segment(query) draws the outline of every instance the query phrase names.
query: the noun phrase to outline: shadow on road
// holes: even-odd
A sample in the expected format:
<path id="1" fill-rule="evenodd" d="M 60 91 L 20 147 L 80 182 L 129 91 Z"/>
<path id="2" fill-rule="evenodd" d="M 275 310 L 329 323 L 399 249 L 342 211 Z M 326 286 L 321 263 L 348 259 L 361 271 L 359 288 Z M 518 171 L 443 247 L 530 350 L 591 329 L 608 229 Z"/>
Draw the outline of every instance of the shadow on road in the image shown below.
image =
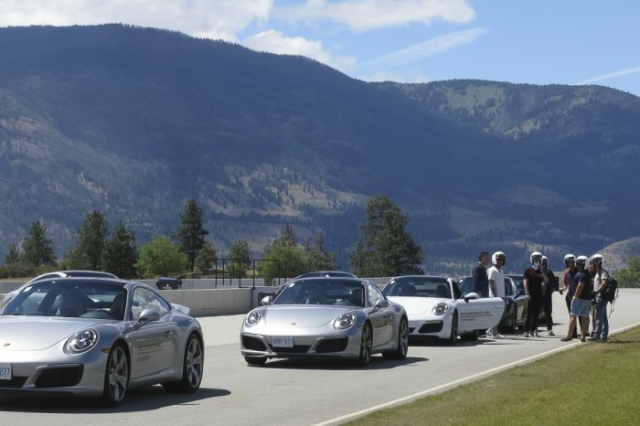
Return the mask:
<path id="1" fill-rule="evenodd" d="M 262 366 L 255 366 L 249 365 L 250 368 L 292 369 L 307 370 L 329 370 L 333 371 L 350 370 L 388 370 L 402 366 L 410 365 L 419 362 L 428 361 L 428 358 L 407 356 L 404 360 L 386 360 L 380 356 L 374 355 L 368 365 L 363 367 L 350 360 L 327 360 L 295 359 L 285 359 L 271 360 Z"/>
<path id="2" fill-rule="evenodd" d="M 25 412 L 82 414 L 93 413 L 120 413 L 149 411 L 176 405 L 197 405 L 202 400 L 230 395 L 232 393 L 225 389 L 213 389 L 201 388 L 194 394 L 173 394 L 165 392 L 160 385 L 129 391 L 121 405 L 114 408 L 101 407 L 99 399 L 73 396 L 42 396 L 24 395 L 19 397 L 13 396 L 0 396 L 0 411 Z"/>

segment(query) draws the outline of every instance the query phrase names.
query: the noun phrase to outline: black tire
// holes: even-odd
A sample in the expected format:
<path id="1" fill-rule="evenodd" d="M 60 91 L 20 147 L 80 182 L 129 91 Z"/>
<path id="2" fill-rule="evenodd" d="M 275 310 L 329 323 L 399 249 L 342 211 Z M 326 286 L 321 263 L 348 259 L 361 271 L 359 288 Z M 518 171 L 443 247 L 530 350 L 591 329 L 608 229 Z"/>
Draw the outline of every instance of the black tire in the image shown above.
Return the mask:
<path id="1" fill-rule="evenodd" d="M 449 336 L 446 340 L 446 343 L 450 345 L 454 345 L 457 343 L 458 331 L 458 316 L 456 311 L 454 311 L 452 321 L 451 327 L 451 331 Z"/>
<path id="2" fill-rule="evenodd" d="M 127 392 L 130 378 L 130 365 L 127 351 L 125 345 L 118 341 L 111 349 L 108 356 L 105 371 L 103 394 L 101 400 L 103 404 L 110 407 L 114 407 L 120 404 L 125 397 Z"/>
<path id="3" fill-rule="evenodd" d="M 407 319 L 403 317 L 400 322 L 398 329 L 398 343 L 395 351 L 384 352 L 382 356 L 386 359 L 402 360 L 406 358 L 408 352 L 409 338 L 409 330 L 408 323 Z"/>
<path id="4" fill-rule="evenodd" d="M 246 356 L 244 357 L 246 362 L 251 365 L 263 365 L 266 363 L 267 359 L 266 357 L 250 357 Z"/>
<path id="5" fill-rule="evenodd" d="M 373 334 L 370 323 L 365 323 L 362 330 L 360 350 L 359 357 L 356 363 L 360 366 L 365 366 L 369 364 L 371 360 L 372 354 L 373 338 Z"/>
<path id="6" fill-rule="evenodd" d="M 477 341 L 479 337 L 480 332 L 477 330 L 473 330 L 473 331 L 468 333 L 462 334 L 460 336 L 461 340 L 466 341 Z"/>
<path id="7" fill-rule="evenodd" d="M 162 384 L 166 391 L 174 393 L 195 393 L 199 388 L 202 380 L 204 363 L 204 352 L 201 341 L 197 335 L 194 333 L 189 336 L 185 349 L 183 364 L 183 374 L 180 381 Z"/>

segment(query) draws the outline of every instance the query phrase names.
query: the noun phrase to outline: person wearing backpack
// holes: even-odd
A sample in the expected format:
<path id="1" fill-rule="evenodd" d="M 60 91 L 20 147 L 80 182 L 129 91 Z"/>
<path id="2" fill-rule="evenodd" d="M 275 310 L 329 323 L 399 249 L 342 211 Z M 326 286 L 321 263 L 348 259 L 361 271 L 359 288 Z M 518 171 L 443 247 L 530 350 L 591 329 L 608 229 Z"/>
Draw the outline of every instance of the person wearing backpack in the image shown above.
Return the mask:
<path id="1" fill-rule="evenodd" d="M 594 336 L 589 340 L 607 342 L 608 340 L 609 326 L 607 314 L 607 308 L 608 300 L 603 295 L 608 285 L 609 273 L 602 265 L 603 261 L 603 256 L 600 254 L 594 254 L 591 259 L 594 267 L 594 275 L 593 279 L 595 299 L 595 313 L 596 323 Z"/>

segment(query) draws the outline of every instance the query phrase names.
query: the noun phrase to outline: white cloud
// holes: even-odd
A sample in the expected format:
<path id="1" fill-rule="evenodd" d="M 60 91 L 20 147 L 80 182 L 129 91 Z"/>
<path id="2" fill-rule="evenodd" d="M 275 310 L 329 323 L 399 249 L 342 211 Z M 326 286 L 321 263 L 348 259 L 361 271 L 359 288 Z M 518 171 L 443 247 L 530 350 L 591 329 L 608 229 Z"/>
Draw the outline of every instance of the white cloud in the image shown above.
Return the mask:
<path id="1" fill-rule="evenodd" d="M 446 51 L 460 46 L 473 41 L 489 31 L 484 28 L 475 28 L 473 29 L 446 34 L 392 53 L 378 57 L 362 64 L 363 67 L 374 66 L 378 67 L 399 66 L 405 65 Z"/>
<path id="2" fill-rule="evenodd" d="M 273 0 L 156 0 L 0 0 L 0 26 L 52 25 L 56 26 L 77 25 L 91 25 L 107 23 L 121 23 L 147 27 L 154 27 L 178 31 L 197 37 L 237 41 L 236 35 L 255 21 L 267 21 L 273 5 Z"/>
<path id="3" fill-rule="evenodd" d="M 324 48 L 321 42 L 309 40 L 302 37 L 287 37 L 278 31 L 270 30 L 253 35 L 244 40 L 243 45 L 254 50 L 282 54 L 300 55 L 312 58 L 318 61 L 337 69 L 344 71 L 354 66 L 356 61 L 354 57 L 340 56 L 335 56 Z"/>
<path id="4" fill-rule="evenodd" d="M 440 20 L 458 23 L 467 23 L 475 18 L 475 13 L 466 0 L 344 0 L 340 1 L 318 0 L 307 0 L 303 5 L 278 6 L 274 11 L 275 17 L 294 22 L 304 21 L 311 24 L 326 21 L 347 25 L 353 32 L 364 32 L 372 29 L 416 23 L 429 24 L 436 20 Z"/>
<path id="5" fill-rule="evenodd" d="M 600 81 L 608 80 L 619 77 L 637 73 L 640 73 L 640 66 L 633 67 L 624 69 L 610 73 L 595 77 L 587 79 L 577 83 L 579 85 L 594 83 Z"/>

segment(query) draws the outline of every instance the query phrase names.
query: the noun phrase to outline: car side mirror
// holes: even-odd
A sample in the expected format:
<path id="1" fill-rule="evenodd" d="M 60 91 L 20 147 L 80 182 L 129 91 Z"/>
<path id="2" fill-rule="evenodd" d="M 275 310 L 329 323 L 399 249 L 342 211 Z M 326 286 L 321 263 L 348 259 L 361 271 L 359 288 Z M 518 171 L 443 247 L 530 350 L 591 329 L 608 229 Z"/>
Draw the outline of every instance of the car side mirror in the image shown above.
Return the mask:
<path id="1" fill-rule="evenodd" d="M 469 302 L 470 300 L 474 300 L 479 299 L 479 295 L 478 294 L 474 292 L 471 292 L 466 294 L 465 293 L 464 298 L 465 302 Z"/>
<path id="2" fill-rule="evenodd" d="M 270 295 L 263 297 L 260 302 L 260 305 L 264 306 L 267 305 L 271 305 L 274 299 L 275 298 L 271 295 Z"/>
<path id="3" fill-rule="evenodd" d="M 374 309 L 377 310 L 384 308 L 387 308 L 389 305 L 389 301 L 385 299 L 381 299 L 375 304 Z"/>
<path id="4" fill-rule="evenodd" d="M 154 309 L 148 308 L 143 310 L 137 322 L 138 325 L 141 326 L 153 321 L 157 321 L 160 319 L 160 315 L 158 311 Z"/>

